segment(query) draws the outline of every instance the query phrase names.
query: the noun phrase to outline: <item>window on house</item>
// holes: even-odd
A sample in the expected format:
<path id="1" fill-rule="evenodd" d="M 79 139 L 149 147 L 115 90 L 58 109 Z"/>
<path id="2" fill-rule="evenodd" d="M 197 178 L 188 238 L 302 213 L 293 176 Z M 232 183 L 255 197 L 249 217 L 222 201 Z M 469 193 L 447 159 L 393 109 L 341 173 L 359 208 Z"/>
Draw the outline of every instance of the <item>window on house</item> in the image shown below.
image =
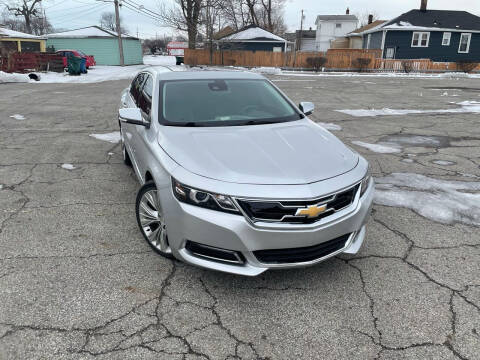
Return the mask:
<path id="1" fill-rule="evenodd" d="M 442 45 L 444 46 L 448 46 L 450 45 L 451 37 L 451 32 L 444 32 L 443 34 Z"/>
<path id="2" fill-rule="evenodd" d="M 469 53 L 470 47 L 471 38 L 472 34 L 470 33 L 462 33 L 460 37 L 459 49 L 458 52 L 461 53 Z"/>
<path id="3" fill-rule="evenodd" d="M 430 32 L 413 32 L 412 42 L 411 47 L 428 47 L 429 45 Z"/>
<path id="4" fill-rule="evenodd" d="M 386 59 L 394 59 L 395 57 L 395 49 L 396 51 L 395 47 L 388 47 L 386 50 Z"/>
<path id="5" fill-rule="evenodd" d="M 338 29 L 342 28 L 342 24 L 341 23 L 337 23 L 336 26 L 337 30 Z"/>

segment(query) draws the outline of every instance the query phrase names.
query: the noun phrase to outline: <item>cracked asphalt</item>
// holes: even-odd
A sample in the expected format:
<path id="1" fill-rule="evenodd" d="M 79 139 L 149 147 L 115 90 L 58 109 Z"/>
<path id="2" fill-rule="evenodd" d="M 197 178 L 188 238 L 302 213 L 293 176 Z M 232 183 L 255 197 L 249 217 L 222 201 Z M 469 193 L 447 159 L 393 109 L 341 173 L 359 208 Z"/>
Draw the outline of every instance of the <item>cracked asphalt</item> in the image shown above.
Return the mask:
<path id="1" fill-rule="evenodd" d="M 133 205 L 139 186 L 131 170 L 123 165 L 119 145 L 94 139 L 88 135 L 117 130 L 116 112 L 120 93 L 129 81 L 113 81 L 95 84 L 0 84 L 0 359 L 376 359 L 479 359 L 480 345 L 480 228 L 462 223 L 442 224 L 428 219 L 409 209 L 375 205 L 363 249 L 355 256 L 343 255 L 311 268 L 284 271 L 270 271 L 256 278 L 246 278 L 204 270 L 162 258 L 151 251 L 137 228 Z M 412 109 L 444 109 L 454 105 L 448 103 L 480 99 L 480 79 L 423 79 L 273 76 L 276 83 L 295 101 L 313 101 L 317 107 L 313 120 L 340 125 L 343 130 L 333 132 L 369 160 L 376 178 L 393 173 L 416 173 L 443 180 L 478 181 L 480 174 L 480 131 L 477 113 L 435 114 L 354 118 L 334 110 L 379 108 Z M 351 144 L 356 140 L 371 143 L 402 134 L 443 137 L 439 146 L 403 145 L 401 153 L 381 154 Z M 61 168 L 64 163 L 74 164 L 75 170 Z M 15 114 L 25 115 L 24 121 L 9 117 Z M 454 164 L 439 165 L 433 160 L 445 160 Z M 404 162 L 413 153 L 413 161 Z"/>

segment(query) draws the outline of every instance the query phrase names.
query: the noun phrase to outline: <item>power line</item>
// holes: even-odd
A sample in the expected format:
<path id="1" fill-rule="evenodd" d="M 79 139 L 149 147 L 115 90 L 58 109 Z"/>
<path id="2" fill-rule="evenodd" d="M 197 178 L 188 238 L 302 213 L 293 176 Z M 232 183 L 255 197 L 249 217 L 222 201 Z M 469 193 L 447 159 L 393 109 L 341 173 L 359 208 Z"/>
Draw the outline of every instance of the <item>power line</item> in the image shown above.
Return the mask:
<path id="1" fill-rule="evenodd" d="M 122 6 L 124 6 L 130 10 L 135 12 L 141 15 L 143 15 L 149 18 L 157 21 L 161 21 L 161 19 L 159 18 L 144 12 L 142 12 L 135 8 L 125 2 L 124 2 Z"/>
<path id="2" fill-rule="evenodd" d="M 150 13 L 155 16 L 159 18 L 163 17 L 162 16 L 162 15 L 145 7 L 144 5 L 139 4 L 132 0 L 124 0 L 124 2 L 128 3 L 131 5 L 135 6 L 140 10 Z"/>

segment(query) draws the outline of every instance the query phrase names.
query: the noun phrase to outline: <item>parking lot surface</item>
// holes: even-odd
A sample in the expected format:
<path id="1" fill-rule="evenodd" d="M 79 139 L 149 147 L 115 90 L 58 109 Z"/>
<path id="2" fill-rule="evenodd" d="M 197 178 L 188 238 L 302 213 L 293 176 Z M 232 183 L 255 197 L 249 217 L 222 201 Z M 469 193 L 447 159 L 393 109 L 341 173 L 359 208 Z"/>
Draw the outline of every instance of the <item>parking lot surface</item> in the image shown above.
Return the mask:
<path id="1" fill-rule="evenodd" d="M 123 166 L 119 144 L 100 140 L 89 135 L 110 133 L 118 130 L 116 115 L 120 92 L 130 82 L 116 81 L 93 84 L 0 84 L 0 359 L 434 359 L 478 359 L 480 346 L 480 238 L 479 223 L 480 135 L 479 116 L 471 102 L 463 112 L 422 113 L 417 110 L 460 110 L 462 101 L 480 101 L 480 79 L 432 79 L 412 78 L 273 76 L 273 81 L 295 101 L 313 101 L 317 107 L 312 119 L 328 124 L 334 134 L 369 160 L 380 191 L 362 249 L 356 256 L 340 256 L 313 267 L 286 271 L 269 271 L 253 279 L 199 269 L 156 255 L 148 246 L 137 227 L 133 205 L 139 185 L 130 168 Z M 360 117 L 335 110 L 384 109 L 413 109 L 419 113 Z"/>

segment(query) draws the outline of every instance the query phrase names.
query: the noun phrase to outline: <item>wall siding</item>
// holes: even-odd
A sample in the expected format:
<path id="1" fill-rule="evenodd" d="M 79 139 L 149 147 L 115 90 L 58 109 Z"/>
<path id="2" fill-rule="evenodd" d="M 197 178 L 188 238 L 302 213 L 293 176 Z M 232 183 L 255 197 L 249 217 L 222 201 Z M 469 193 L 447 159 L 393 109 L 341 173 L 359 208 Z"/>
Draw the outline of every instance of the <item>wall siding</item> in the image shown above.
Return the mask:
<path id="1" fill-rule="evenodd" d="M 411 47 L 413 31 L 388 31 L 386 36 L 385 47 L 396 47 L 395 59 L 430 59 L 436 62 L 454 62 L 458 60 L 465 60 L 480 61 L 480 33 L 473 33 L 470 46 L 470 52 L 467 54 L 458 53 L 461 32 L 452 32 L 451 41 L 449 46 L 442 46 L 443 32 L 435 31 L 430 32 L 430 40 L 428 48 Z"/>
<path id="2" fill-rule="evenodd" d="M 104 38 L 51 38 L 47 40 L 47 46 L 54 46 L 55 50 L 64 49 L 69 49 L 80 50 L 89 55 L 94 55 L 97 65 L 120 65 L 120 62 L 118 48 L 118 40 L 113 38 L 112 39 Z M 123 44 L 125 65 L 143 64 L 143 59 L 141 45 L 139 40 L 129 39 L 124 39 Z"/>
<path id="3" fill-rule="evenodd" d="M 369 49 L 381 49 L 383 37 L 383 32 L 374 32 L 376 33 L 371 33 L 371 39 Z M 365 34 L 363 38 L 363 48 L 367 50 L 368 38 L 368 34 Z"/>

